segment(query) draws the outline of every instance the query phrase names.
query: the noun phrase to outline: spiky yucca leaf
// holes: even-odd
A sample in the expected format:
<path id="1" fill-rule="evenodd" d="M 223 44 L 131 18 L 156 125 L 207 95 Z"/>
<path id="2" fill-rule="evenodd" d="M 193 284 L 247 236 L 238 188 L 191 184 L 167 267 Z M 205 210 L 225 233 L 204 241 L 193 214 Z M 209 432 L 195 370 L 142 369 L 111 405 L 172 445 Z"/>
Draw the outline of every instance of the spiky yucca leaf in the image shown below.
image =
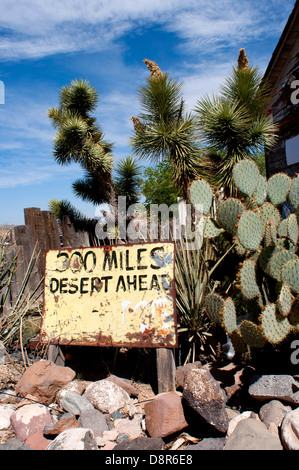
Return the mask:
<path id="1" fill-rule="evenodd" d="M 231 173 L 235 163 L 245 158 L 259 158 L 264 149 L 273 147 L 276 142 L 277 127 L 273 122 L 271 117 L 267 115 L 267 104 L 270 98 L 268 87 L 262 83 L 261 77 L 256 69 L 248 67 L 244 67 L 233 70 L 232 76 L 227 79 L 219 96 L 206 97 L 197 102 L 196 112 L 198 117 L 198 125 L 205 144 L 209 146 L 212 153 L 216 152 L 220 158 L 219 164 L 215 169 L 215 174 L 213 178 L 213 183 L 224 187 L 227 194 L 234 195 L 234 188 Z"/>
<path id="2" fill-rule="evenodd" d="M 122 196 L 126 197 L 126 201 L 127 207 L 137 203 L 139 199 L 140 193 L 141 172 L 142 168 L 135 159 L 130 156 L 124 158 L 119 161 L 115 168 L 116 172 L 115 181 L 115 190 L 117 196 Z"/>
<path id="3" fill-rule="evenodd" d="M 182 191 L 186 200 L 187 196 L 187 189 L 189 184 L 198 174 L 200 153 L 196 136 L 196 127 L 194 117 L 185 113 L 185 107 L 181 95 L 181 84 L 169 78 L 168 74 L 164 74 L 156 78 L 148 78 L 145 86 L 141 87 L 139 91 L 139 98 L 141 105 L 141 113 L 138 120 L 138 125 L 135 117 L 135 133 L 131 139 L 131 143 L 134 153 L 140 156 L 156 162 L 164 159 L 169 158 L 173 171 L 173 178 L 175 183 Z"/>

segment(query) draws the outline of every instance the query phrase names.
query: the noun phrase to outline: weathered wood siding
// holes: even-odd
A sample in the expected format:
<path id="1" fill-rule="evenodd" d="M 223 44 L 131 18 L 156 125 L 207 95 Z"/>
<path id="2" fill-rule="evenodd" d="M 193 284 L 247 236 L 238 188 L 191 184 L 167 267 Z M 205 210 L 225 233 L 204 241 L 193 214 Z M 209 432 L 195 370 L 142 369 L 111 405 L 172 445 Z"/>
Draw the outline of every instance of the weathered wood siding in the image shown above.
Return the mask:
<path id="1" fill-rule="evenodd" d="M 291 138 L 299 135 L 299 104 L 295 104 L 291 99 L 292 95 L 297 90 L 290 86 L 295 80 L 299 80 L 299 24 L 297 27 L 298 19 L 293 24 L 270 72 L 267 78 L 270 82 L 272 86 L 272 95 L 271 108 L 274 121 L 279 127 L 279 141 L 276 147 L 267 153 L 266 157 L 267 177 L 273 174 L 281 171 L 293 176 L 299 171 L 299 162 L 291 165 L 287 165 L 286 150 L 286 141 Z M 299 146 L 298 148 L 298 161 L 299 159 Z M 299 92 L 296 97 L 299 98 Z"/>

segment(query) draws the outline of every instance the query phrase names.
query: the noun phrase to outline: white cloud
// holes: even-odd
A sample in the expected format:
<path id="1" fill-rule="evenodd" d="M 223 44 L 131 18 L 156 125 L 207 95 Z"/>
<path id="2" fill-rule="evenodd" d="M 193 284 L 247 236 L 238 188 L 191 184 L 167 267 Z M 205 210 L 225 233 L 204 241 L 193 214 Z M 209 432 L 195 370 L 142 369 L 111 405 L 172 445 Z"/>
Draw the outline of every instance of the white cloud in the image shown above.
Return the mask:
<path id="1" fill-rule="evenodd" d="M 84 2 L 77 0 L 54 0 L 50 2 L 43 0 L 26 0 L 11 2 L 11 0 L 1 0 L 1 11 L 0 26 L 3 30 L 0 42 L 0 59 L 12 59 L 40 57 L 55 53 L 85 50 L 102 50 L 134 28 L 160 24 L 178 35 L 188 46 L 197 50 L 203 50 L 208 44 L 211 48 L 222 47 L 225 41 L 226 46 L 237 40 L 245 40 L 249 38 L 274 34 L 281 30 L 285 17 L 290 10 L 292 2 L 288 0 L 283 3 L 277 0 L 269 0 L 262 2 L 255 0 L 217 0 L 213 2 L 209 0 L 162 0 L 138 0 L 88 0 Z"/>

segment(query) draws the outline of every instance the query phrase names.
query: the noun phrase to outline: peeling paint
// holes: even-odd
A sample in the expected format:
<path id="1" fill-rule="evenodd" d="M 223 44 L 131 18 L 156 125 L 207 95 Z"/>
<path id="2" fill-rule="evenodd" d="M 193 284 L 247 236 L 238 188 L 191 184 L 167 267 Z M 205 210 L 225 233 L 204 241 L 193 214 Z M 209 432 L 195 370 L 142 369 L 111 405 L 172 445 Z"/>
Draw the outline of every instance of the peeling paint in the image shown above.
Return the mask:
<path id="1" fill-rule="evenodd" d="M 41 330 L 41 341 L 60 344 L 76 344 L 135 347 L 177 347 L 177 337 L 174 279 L 174 243 L 144 243 L 133 245 L 117 245 L 106 247 L 49 250 L 46 255 L 43 324 Z"/>

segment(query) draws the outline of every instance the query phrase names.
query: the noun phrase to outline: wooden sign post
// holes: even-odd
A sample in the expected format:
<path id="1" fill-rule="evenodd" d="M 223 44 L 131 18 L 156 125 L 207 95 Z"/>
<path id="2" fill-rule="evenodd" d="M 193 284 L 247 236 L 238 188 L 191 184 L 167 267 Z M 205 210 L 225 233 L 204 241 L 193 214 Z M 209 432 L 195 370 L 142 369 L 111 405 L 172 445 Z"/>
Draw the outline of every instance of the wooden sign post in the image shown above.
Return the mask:
<path id="1" fill-rule="evenodd" d="M 158 383 L 158 393 L 161 393 L 171 391 L 175 391 L 176 387 L 175 386 L 175 375 L 176 369 L 173 350 L 171 349 L 160 348 L 156 350 L 157 379 Z"/>

